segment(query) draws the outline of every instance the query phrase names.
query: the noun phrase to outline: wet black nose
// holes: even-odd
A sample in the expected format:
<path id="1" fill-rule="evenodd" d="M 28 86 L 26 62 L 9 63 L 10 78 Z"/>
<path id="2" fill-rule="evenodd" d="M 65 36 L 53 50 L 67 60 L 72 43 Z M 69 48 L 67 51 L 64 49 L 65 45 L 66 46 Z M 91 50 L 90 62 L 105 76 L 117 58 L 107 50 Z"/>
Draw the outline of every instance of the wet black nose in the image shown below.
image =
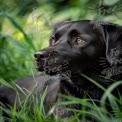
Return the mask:
<path id="1" fill-rule="evenodd" d="M 41 58 L 41 59 L 46 58 L 46 51 L 39 51 L 35 53 L 34 56 L 34 57 L 38 59 Z"/>

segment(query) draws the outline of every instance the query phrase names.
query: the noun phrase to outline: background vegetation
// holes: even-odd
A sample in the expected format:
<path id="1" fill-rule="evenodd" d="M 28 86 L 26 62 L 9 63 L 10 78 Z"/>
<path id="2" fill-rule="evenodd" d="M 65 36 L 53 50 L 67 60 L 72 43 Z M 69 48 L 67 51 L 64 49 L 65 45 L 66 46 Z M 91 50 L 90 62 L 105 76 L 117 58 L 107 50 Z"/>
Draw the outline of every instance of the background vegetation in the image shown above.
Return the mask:
<path id="1" fill-rule="evenodd" d="M 92 19 L 103 20 L 119 24 L 122 24 L 122 18 L 121 14 L 122 10 L 122 2 L 118 0 L 0 0 L 0 76 L 7 81 L 22 77 L 24 77 L 32 74 L 32 70 L 35 74 L 36 72 L 34 62 L 33 54 L 38 50 L 48 45 L 48 41 L 50 33 L 51 33 L 52 27 L 56 22 L 67 20 L 71 20 Z"/>
<path id="2" fill-rule="evenodd" d="M 25 77 L 32 74 L 38 72 L 35 70 L 34 59 L 33 54 L 38 50 L 42 49 L 44 47 L 48 46 L 48 42 L 51 31 L 53 26 L 56 22 L 68 20 L 79 20 L 83 19 L 102 20 L 122 25 L 122 1 L 120 0 L 0 0 L 0 77 L 8 82 L 15 79 Z M 106 118 L 106 122 L 110 121 L 106 114 L 102 114 L 104 119 Z M 28 118 L 25 115 L 25 121 L 29 120 L 30 122 L 34 119 Z M 19 114 L 17 115 L 22 117 L 23 115 Z M 95 115 L 94 111 L 90 112 Z M 112 97 L 111 99 L 114 101 Z M 87 102 L 83 102 L 81 103 L 85 103 Z M 120 110 L 119 113 L 121 113 Z M 99 113 L 100 115 L 100 110 Z M 41 119 L 43 118 L 38 118 Z"/>

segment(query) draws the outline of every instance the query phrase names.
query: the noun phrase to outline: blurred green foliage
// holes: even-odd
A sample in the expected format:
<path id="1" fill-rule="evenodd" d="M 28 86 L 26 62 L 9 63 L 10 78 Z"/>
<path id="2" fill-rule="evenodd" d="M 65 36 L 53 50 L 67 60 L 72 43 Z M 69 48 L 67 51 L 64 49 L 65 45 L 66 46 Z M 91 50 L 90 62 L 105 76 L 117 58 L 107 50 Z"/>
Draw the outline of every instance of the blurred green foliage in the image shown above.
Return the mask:
<path id="1" fill-rule="evenodd" d="M 41 49 L 46 46 L 48 46 L 48 42 L 51 31 L 54 24 L 55 23 L 60 21 L 69 20 L 90 19 L 94 19 L 103 20 L 119 24 L 122 24 L 122 18 L 121 14 L 122 10 L 122 1 L 120 0 L 74 0 L 76 1 L 70 0 L 0 0 L 0 77 L 1 77 L 8 81 L 18 78 L 24 77 L 33 73 L 37 73 L 36 69 L 35 71 L 34 60 L 33 55 L 35 51 Z"/>

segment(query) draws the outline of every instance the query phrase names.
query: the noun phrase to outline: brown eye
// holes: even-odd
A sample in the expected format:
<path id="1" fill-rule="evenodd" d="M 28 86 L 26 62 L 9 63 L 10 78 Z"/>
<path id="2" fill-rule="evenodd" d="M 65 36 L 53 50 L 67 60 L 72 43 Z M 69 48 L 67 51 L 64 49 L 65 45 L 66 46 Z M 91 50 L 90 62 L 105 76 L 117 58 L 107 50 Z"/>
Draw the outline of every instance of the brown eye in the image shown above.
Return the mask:
<path id="1" fill-rule="evenodd" d="M 77 45 L 84 43 L 86 41 L 82 38 L 77 38 L 75 42 L 76 42 Z"/>

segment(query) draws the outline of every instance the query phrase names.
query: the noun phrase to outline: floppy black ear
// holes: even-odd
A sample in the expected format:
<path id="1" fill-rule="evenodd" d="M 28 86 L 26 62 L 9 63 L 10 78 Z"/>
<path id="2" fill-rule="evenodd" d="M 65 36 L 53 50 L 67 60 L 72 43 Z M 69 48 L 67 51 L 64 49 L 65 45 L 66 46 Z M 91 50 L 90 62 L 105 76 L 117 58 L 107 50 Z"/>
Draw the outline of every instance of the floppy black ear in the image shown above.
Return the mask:
<path id="1" fill-rule="evenodd" d="M 105 24 L 107 25 L 103 25 L 104 31 L 105 40 L 106 46 L 106 57 L 108 61 L 110 64 L 111 65 L 116 65 L 122 63 L 122 26 L 120 26 L 112 24 Z"/>

